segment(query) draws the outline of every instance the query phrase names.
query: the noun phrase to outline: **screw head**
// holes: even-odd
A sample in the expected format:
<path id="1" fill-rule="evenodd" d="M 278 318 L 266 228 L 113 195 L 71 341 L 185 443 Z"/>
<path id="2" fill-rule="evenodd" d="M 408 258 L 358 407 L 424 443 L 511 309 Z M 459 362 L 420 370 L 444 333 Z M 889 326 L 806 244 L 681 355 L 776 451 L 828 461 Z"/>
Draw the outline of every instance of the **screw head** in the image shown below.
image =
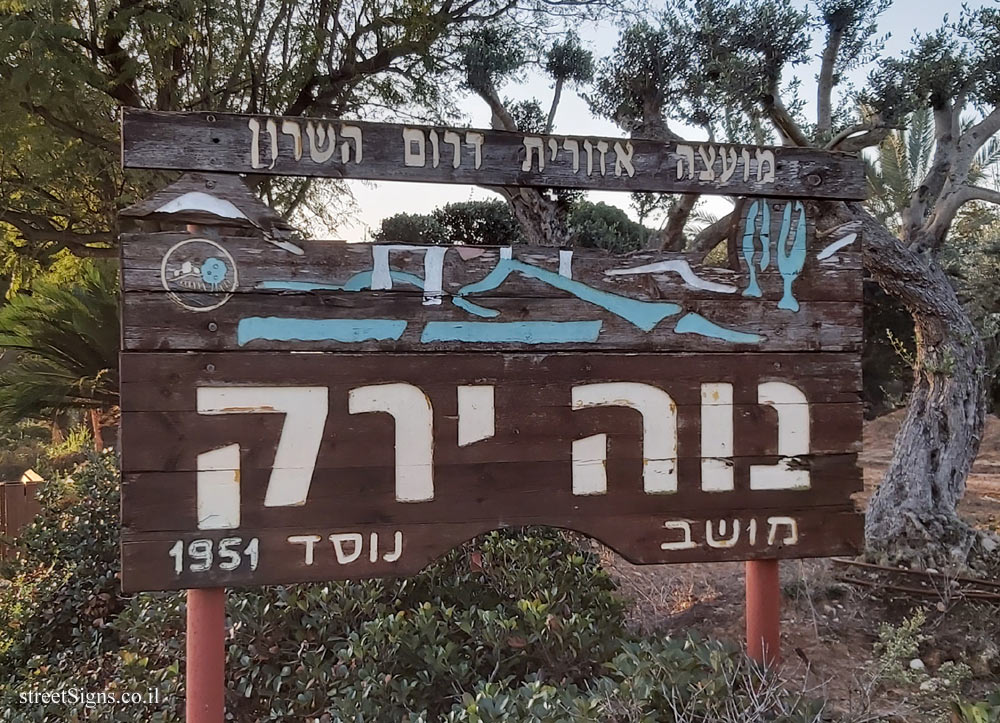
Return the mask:
<path id="1" fill-rule="evenodd" d="M 206 365 L 205 370 L 210 373 L 215 371 L 216 368 L 214 364 L 210 363 Z"/>
<path id="2" fill-rule="evenodd" d="M 210 332 L 214 332 L 218 330 L 218 326 L 216 322 L 209 322 L 207 326 L 207 327 Z"/>
<path id="3" fill-rule="evenodd" d="M 212 179 L 208 179 L 210 180 L 206 180 L 205 184 L 207 188 L 214 188 L 216 185 L 216 181 Z"/>
<path id="4" fill-rule="evenodd" d="M 823 181 L 822 177 L 819 175 L 814 173 L 806 176 L 806 181 L 809 186 L 817 187 L 821 185 Z"/>

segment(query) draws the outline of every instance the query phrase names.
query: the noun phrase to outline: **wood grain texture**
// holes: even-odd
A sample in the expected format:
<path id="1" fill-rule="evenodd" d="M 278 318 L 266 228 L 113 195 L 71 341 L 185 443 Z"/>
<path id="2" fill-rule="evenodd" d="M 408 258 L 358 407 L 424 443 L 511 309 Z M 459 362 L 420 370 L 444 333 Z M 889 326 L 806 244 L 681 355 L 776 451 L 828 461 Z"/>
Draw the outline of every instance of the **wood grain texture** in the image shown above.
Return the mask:
<path id="1" fill-rule="evenodd" d="M 755 268 L 752 280 L 760 296 L 748 296 L 751 277 L 743 254 L 737 270 L 704 266 L 696 255 L 644 252 L 618 257 L 596 250 L 406 246 L 295 240 L 301 255 L 254 237 L 201 238 L 178 233 L 130 234 L 122 239 L 124 302 L 123 348 L 132 351 L 167 350 L 333 350 L 356 351 L 530 350 L 727 351 L 856 351 L 861 343 L 861 277 L 859 252 L 846 249 L 823 261 L 808 253 L 794 277 L 778 266 L 776 246 L 764 271 Z M 353 336 L 317 332 L 323 321 L 343 324 L 364 321 L 397 322 L 391 335 L 361 331 L 369 325 L 355 323 Z M 201 269 L 206 262 L 219 263 L 221 283 L 205 283 Z M 599 330 L 577 336 L 568 322 L 595 324 Z M 798 310 L 783 308 L 787 280 Z M 777 229 L 784 204 L 778 204 L 770 225 Z M 521 336 L 504 330 L 504 325 L 520 327 Z M 375 283 L 381 268 L 382 284 Z"/>
<path id="2" fill-rule="evenodd" d="M 412 573 L 462 540 L 496 527 L 544 524 L 573 529 L 596 537 L 638 563 L 851 554 L 860 540 L 860 520 L 849 497 L 862 485 L 856 459 L 861 421 L 859 363 L 854 353 L 748 354 L 304 354 L 246 353 L 126 353 L 122 355 L 123 579 L 126 590 L 257 584 Z M 327 387 L 328 411 L 307 500 L 301 506 L 263 506 L 285 414 L 197 414 L 197 387 L 282 385 Z M 402 383 L 418 386 L 432 408 L 434 499 L 416 504 L 396 501 L 395 421 L 389 414 L 350 413 L 350 390 L 361 386 Z M 572 409 L 572 387 L 619 381 L 648 384 L 668 392 L 677 421 L 677 491 L 653 495 L 642 489 L 647 460 L 643 415 L 631 408 L 607 406 Z M 801 389 L 808 403 L 809 452 L 795 457 L 793 467 L 810 471 L 810 489 L 750 490 L 750 466 L 778 464 L 780 431 L 776 409 L 758 403 L 759 384 L 785 380 Z M 231 444 L 239 445 L 240 527 L 234 530 L 198 530 L 196 455 Z M 709 382 L 733 384 L 733 489 L 722 493 L 702 490 L 701 384 Z M 180 541 L 232 539 L 259 539 L 259 568 L 190 572 L 188 564 L 177 574 L 169 551 Z M 492 435 L 465 446 L 458 443 L 460 385 L 494 386 L 494 427 Z M 573 440 L 606 433 L 606 494 L 574 495 Z M 366 548 L 357 560 L 339 563 L 329 535 L 360 533 Z M 783 546 L 787 525 L 768 543 L 768 519 L 795 518 L 797 541 Z M 693 548 L 661 549 L 681 532 L 664 524 L 689 524 Z M 304 563 L 304 544 L 287 540 L 302 535 L 319 536 L 311 566 Z M 404 537 L 403 551 L 397 562 L 385 562 L 397 529 Z M 743 530 L 733 547 L 714 544 L 732 536 L 737 518 Z M 379 555 L 370 560 L 370 534 L 379 535 Z M 705 522 L 711 521 L 715 543 L 707 543 Z M 754 545 L 750 541 L 750 519 L 755 519 Z"/>
<path id="3" fill-rule="evenodd" d="M 853 156 L 801 148 L 741 146 L 703 143 L 682 144 L 633 139 L 511 133 L 502 131 L 214 113 L 184 113 L 123 109 L 123 167 L 198 171 L 518 186 L 858 200 L 866 196 L 863 162 Z"/>

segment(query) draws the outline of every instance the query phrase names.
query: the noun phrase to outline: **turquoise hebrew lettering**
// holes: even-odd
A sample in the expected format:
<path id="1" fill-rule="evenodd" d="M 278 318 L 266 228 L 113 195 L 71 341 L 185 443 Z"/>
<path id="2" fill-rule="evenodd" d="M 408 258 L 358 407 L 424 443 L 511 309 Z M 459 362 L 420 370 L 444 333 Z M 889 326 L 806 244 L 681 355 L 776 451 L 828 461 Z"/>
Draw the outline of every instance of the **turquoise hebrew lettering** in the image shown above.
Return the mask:
<path id="1" fill-rule="evenodd" d="M 470 301 L 469 295 L 496 290 L 515 272 L 566 292 L 585 302 L 600 307 L 646 332 L 652 331 L 664 320 L 684 311 L 678 303 L 639 300 L 594 288 L 561 274 L 510 258 L 510 250 L 504 249 L 495 267 L 482 280 L 464 286 L 450 297 L 453 304 L 471 315 L 485 319 L 495 319 L 501 312 Z M 597 342 L 602 326 L 600 319 L 583 321 L 475 322 L 428 321 L 422 333 L 421 342 L 499 343 L 552 344 Z M 388 319 L 374 320 L 332 319 L 326 320 L 267 317 L 251 317 L 239 321 L 238 341 L 241 345 L 257 339 L 300 341 L 330 340 L 347 343 L 374 340 L 399 340 L 407 326 L 405 321 Z M 337 291 L 354 292 L 372 289 L 373 270 L 366 270 L 355 274 L 343 284 L 319 281 L 291 281 L 269 280 L 258 283 L 256 288 L 283 291 Z M 695 313 L 686 313 L 677 323 L 674 333 L 692 333 L 733 343 L 757 344 L 763 340 L 759 335 L 726 328 Z M 388 277 L 392 283 L 407 284 L 425 292 L 425 280 L 414 274 L 389 270 Z M 765 260 L 769 254 L 765 243 Z"/>
<path id="2" fill-rule="evenodd" d="M 762 272 L 767 269 L 770 259 L 770 211 L 767 201 L 754 201 L 749 208 L 746 219 L 745 229 L 742 242 L 742 251 L 749 270 L 749 283 L 742 296 L 761 298 L 762 293 L 757 281 L 755 263 L 756 241 L 759 236 L 762 246 L 762 253 L 759 260 L 759 267 Z M 761 220 L 759 234 L 756 229 L 758 218 Z"/>
<path id="3" fill-rule="evenodd" d="M 792 284 L 803 268 L 806 256 L 806 239 L 807 225 L 804 205 L 799 201 L 787 203 L 784 211 L 779 239 L 777 241 L 777 259 L 779 271 L 783 280 L 783 295 L 778 304 L 779 308 L 794 311 L 799 311 L 799 305 L 792 293 Z M 798 212 L 793 242 L 790 248 L 787 247 L 792 218 L 793 205 Z"/>

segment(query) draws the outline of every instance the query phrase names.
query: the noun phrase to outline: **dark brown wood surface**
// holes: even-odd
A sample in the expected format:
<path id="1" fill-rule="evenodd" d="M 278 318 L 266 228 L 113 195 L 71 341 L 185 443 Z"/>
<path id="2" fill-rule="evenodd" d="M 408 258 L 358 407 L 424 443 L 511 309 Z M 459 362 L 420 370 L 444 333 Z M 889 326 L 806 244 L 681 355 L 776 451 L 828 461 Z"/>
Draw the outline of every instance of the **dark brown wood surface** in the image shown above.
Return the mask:
<path id="1" fill-rule="evenodd" d="M 739 270 L 706 266 L 698 255 L 643 251 L 619 257 L 589 249 L 561 250 L 515 246 L 506 252 L 495 247 L 430 247 L 400 244 L 353 244 L 307 240 L 294 241 L 298 254 L 256 237 L 229 236 L 213 239 L 178 233 L 128 234 L 122 238 L 124 303 L 123 348 L 130 351 L 177 350 L 216 351 L 228 350 L 463 351 L 517 350 L 744 351 L 857 351 L 861 343 L 861 289 L 860 256 L 854 245 L 820 260 L 821 244 L 807 250 L 801 271 L 789 285 L 798 309 L 780 308 L 785 283 L 776 259 L 776 245 L 766 269 L 754 273 L 762 295 L 746 296 L 750 280 L 744 255 L 739 256 Z M 558 330 L 526 340 L 490 340 L 489 334 L 505 325 L 570 327 L 591 322 L 601 327 L 593 337 L 560 337 Z M 405 327 L 395 337 L 364 335 L 352 340 L 315 331 L 320 322 L 344 323 L 369 320 L 394 322 Z M 198 276 L 200 265 L 213 256 L 224 260 L 227 275 L 223 286 L 213 291 Z M 439 293 L 428 302 L 428 259 L 438 253 Z M 457 332 L 448 338 L 448 324 L 486 335 L 485 341 L 471 342 Z M 377 258 L 381 258 L 389 288 L 372 289 Z M 518 264 L 498 282 L 486 283 L 506 262 Z M 496 316 L 477 316 L 460 303 L 466 299 Z M 664 305 L 675 306 L 646 326 L 642 321 Z M 772 216 L 772 240 L 778 237 L 781 203 Z M 185 277 L 181 261 L 192 265 Z M 194 278 L 185 286 L 172 280 Z M 200 249 L 186 256 L 176 250 Z M 295 323 L 306 330 L 296 335 Z"/>
<path id="2" fill-rule="evenodd" d="M 860 426 L 860 372 L 857 355 L 840 353 L 707 354 L 314 354 L 230 353 L 124 353 L 122 359 L 123 583 L 127 590 L 243 585 L 412 573 L 462 540 L 496 527 L 548 524 L 595 536 L 635 562 L 670 562 L 850 554 L 857 550 L 861 524 L 849 496 L 862 486 L 856 461 Z M 263 506 L 286 415 L 271 413 L 198 414 L 197 388 L 283 386 L 327 388 L 328 411 L 306 501 L 294 506 Z M 363 386 L 403 383 L 419 387 L 432 411 L 434 497 L 424 502 L 398 502 L 394 493 L 398 449 L 392 415 L 349 412 L 350 391 Z M 645 455 L 643 414 L 623 406 L 572 408 L 573 387 L 611 382 L 646 384 L 666 391 L 676 414 L 676 492 L 651 494 L 644 491 Z M 809 489 L 749 489 L 750 466 L 779 464 L 779 424 L 775 407 L 758 403 L 758 385 L 780 380 L 796 385 L 807 401 L 809 452 L 793 457 L 792 467 L 809 471 Z M 236 529 L 198 529 L 197 455 L 233 444 L 239 445 L 240 526 Z M 732 384 L 732 491 L 702 490 L 702 383 Z M 192 572 L 186 557 L 178 574 L 171 552 L 196 540 L 210 540 L 216 552 L 220 540 L 239 538 L 241 549 L 257 538 L 258 567 L 251 572 L 247 555 L 237 569 Z M 494 387 L 494 434 L 468 444 L 458 444 L 461 413 L 456 391 L 463 385 Z M 605 494 L 574 494 L 573 440 L 606 433 Z M 329 535 L 362 535 L 364 554 L 347 562 L 339 561 Z M 688 523 L 692 546 L 664 550 L 659 545 L 683 539 L 683 530 L 664 527 Z M 386 562 L 398 530 L 404 543 L 398 560 Z M 312 564 L 305 565 L 305 538 L 316 539 Z M 718 543 L 733 536 L 736 519 L 742 530 L 733 546 Z M 796 521 L 796 540 L 786 545 L 790 529 L 785 517 Z M 378 535 L 378 556 L 370 560 L 371 533 Z M 354 548 L 345 541 L 341 556 L 350 559 Z M 713 545 L 707 542 L 706 524 L 712 525 Z"/>
<path id="3" fill-rule="evenodd" d="M 308 118 L 152 111 L 126 108 L 123 112 L 123 167 L 136 168 L 473 184 L 614 190 L 861 200 L 866 192 L 863 162 L 851 155 L 790 147 L 737 146 L 705 142 L 669 143 L 638 139 L 526 134 L 480 129 L 465 129 Z"/>

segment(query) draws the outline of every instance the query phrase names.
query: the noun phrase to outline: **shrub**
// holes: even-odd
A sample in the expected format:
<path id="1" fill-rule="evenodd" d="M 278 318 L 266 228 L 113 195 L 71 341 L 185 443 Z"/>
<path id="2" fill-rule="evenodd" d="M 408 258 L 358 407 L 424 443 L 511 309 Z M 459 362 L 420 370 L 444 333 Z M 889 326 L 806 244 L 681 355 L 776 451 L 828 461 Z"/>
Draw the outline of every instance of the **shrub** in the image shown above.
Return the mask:
<path id="1" fill-rule="evenodd" d="M 227 713 L 232 721 L 264 721 L 450 723 L 646 721 L 731 720 L 812 721 L 813 709 L 756 672 L 737 649 L 695 639 L 636 640 L 624 628 L 624 605 L 595 557 L 555 530 L 495 531 L 452 551 L 418 575 L 403 579 L 267 587 L 229 593 L 228 609 Z M 24 534 L 26 552 L 13 567 L 13 584 L 0 590 L 0 720 L 16 723 L 31 721 L 171 722 L 183 720 L 184 595 L 157 592 L 124 598 L 118 588 L 118 474 L 111 456 L 102 454 L 75 469 L 72 478 L 46 486 L 41 498 L 44 513 Z M 20 695 L 28 692 L 69 693 L 80 691 L 158 693 L 159 705 L 111 705 L 95 699 L 90 708 L 74 699 L 46 704 L 21 702 Z M 737 711 L 757 711 L 750 719 Z"/>

